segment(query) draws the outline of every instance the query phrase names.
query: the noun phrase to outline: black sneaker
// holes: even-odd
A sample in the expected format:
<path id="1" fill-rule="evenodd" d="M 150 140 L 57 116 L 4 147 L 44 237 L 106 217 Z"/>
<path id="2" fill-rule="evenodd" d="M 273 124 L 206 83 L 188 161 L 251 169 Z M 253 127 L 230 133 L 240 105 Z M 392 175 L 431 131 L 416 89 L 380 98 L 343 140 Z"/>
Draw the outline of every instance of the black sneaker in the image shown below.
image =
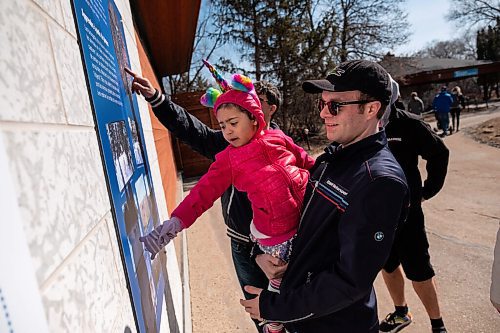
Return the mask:
<path id="1" fill-rule="evenodd" d="M 400 331 L 407 326 L 412 322 L 412 316 L 410 312 L 403 316 L 395 312 L 388 314 L 384 320 L 380 322 L 379 329 L 380 332 L 389 333 L 395 333 Z"/>
<path id="2" fill-rule="evenodd" d="M 442 327 L 436 328 L 432 328 L 432 333 L 447 333 L 447 331 L 445 327 L 443 325 Z"/>

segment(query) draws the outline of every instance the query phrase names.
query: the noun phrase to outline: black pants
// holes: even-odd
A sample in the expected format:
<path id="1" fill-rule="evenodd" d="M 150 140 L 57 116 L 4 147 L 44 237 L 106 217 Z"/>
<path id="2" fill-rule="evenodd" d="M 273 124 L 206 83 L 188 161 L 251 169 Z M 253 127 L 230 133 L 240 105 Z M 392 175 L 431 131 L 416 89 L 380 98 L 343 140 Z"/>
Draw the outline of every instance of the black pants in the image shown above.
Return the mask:
<path id="1" fill-rule="evenodd" d="M 460 130 L 459 129 L 461 108 L 451 108 L 450 111 L 452 119 L 452 124 L 451 124 L 454 131 Z M 456 120 L 456 124 L 455 122 Z"/>
<path id="2" fill-rule="evenodd" d="M 410 207 L 409 213 L 406 221 L 398 228 L 392 249 L 389 257 L 384 267 L 385 272 L 391 273 L 401 264 L 404 272 L 407 278 L 412 281 L 420 282 L 425 281 L 433 277 L 435 273 L 431 264 L 428 250 L 429 246 L 424 224 L 424 217 L 422 209 L 420 205 L 416 204 Z"/>

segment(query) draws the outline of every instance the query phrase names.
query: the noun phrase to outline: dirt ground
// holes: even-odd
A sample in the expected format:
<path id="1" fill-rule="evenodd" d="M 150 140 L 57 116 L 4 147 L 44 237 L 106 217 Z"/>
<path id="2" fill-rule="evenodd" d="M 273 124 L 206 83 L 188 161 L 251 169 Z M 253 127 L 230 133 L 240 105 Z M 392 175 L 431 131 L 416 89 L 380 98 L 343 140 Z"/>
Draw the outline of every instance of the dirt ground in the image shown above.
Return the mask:
<path id="1" fill-rule="evenodd" d="M 498 105 L 491 105 L 488 109 L 478 112 L 463 113 L 460 131 L 444 139 L 450 151 L 450 161 L 446 183 L 441 192 L 423 205 L 432 261 L 437 275 L 438 294 L 444 320 L 451 333 L 462 333 L 476 332 L 493 333 L 500 332 L 500 316 L 489 303 L 489 290 L 494 243 L 500 220 L 500 150 L 498 144 L 500 109 Z M 233 268 L 229 240 L 226 235 L 219 201 L 188 231 L 188 247 L 192 311 L 193 332 L 255 332 L 255 328 L 239 303 L 241 293 Z M 407 301 L 414 316 L 414 322 L 403 331 L 407 333 L 430 332 L 430 324 L 424 308 L 407 282 L 406 287 Z M 380 319 L 392 309 L 392 302 L 380 276 L 375 283 L 378 299 Z M 421 171 L 425 179 L 425 164 L 421 162 Z M 319 147 L 314 147 L 318 153 L 323 150 Z M 486 139 L 489 145 L 483 143 Z"/>
<path id="2" fill-rule="evenodd" d="M 497 148 L 500 148 L 500 117 L 498 117 L 487 121 L 481 124 L 467 129 L 466 133 L 477 141 L 486 144 L 490 145 Z"/>

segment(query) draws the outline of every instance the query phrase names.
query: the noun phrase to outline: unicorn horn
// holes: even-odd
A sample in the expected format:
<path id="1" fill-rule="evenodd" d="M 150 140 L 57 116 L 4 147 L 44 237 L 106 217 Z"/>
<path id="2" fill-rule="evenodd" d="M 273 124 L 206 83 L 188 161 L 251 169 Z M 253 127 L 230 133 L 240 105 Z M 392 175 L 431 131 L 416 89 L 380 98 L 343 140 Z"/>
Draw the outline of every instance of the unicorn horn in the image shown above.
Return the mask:
<path id="1" fill-rule="evenodd" d="M 223 92 L 225 92 L 231 89 L 227 82 L 217 71 L 207 60 L 202 59 L 203 63 L 209 70 Z"/>

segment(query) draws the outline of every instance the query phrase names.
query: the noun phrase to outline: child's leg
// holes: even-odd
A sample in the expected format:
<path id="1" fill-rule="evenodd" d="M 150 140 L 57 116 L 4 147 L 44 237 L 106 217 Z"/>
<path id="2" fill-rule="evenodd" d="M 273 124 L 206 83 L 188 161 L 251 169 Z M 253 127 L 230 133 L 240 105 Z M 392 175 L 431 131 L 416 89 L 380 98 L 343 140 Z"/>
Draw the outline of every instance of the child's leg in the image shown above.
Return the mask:
<path id="1" fill-rule="evenodd" d="M 270 254 L 274 257 L 278 258 L 286 262 L 288 262 L 291 252 L 292 239 L 276 245 L 272 246 L 264 246 L 259 244 L 259 247 L 266 253 Z M 264 324 L 264 333 L 285 333 L 286 331 L 283 324 L 280 323 L 271 322 Z M 281 277 L 276 279 L 272 279 L 269 281 L 268 290 L 270 291 L 279 293 L 281 282 Z"/>

